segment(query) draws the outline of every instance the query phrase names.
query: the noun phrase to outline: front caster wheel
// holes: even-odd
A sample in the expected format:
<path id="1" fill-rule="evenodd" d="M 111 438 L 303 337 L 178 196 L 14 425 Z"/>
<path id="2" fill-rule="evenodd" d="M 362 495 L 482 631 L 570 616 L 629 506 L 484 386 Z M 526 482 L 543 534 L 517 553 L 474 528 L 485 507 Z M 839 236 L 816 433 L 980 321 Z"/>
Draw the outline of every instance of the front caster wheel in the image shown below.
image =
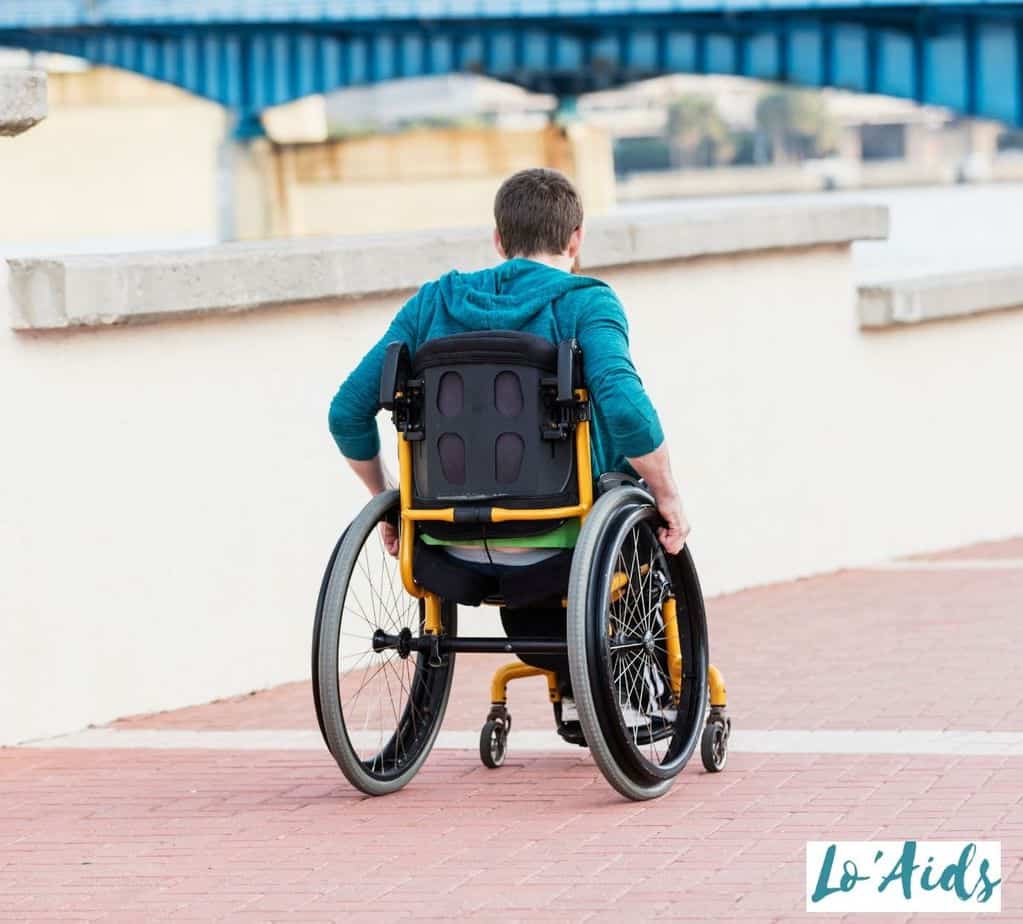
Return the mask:
<path id="1" fill-rule="evenodd" d="M 480 757 L 483 764 L 488 768 L 495 769 L 503 764 L 506 754 L 507 747 L 508 725 L 500 719 L 490 719 L 483 725 L 480 735 Z"/>
<path id="2" fill-rule="evenodd" d="M 701 756 L 704 767 L 708 772 L 716 773 L 722 771 L 726 767 L 728 752 L 728 740 L 730 732 L 730 719 L 710 719 L 704 729 L 701 740 Z"/>

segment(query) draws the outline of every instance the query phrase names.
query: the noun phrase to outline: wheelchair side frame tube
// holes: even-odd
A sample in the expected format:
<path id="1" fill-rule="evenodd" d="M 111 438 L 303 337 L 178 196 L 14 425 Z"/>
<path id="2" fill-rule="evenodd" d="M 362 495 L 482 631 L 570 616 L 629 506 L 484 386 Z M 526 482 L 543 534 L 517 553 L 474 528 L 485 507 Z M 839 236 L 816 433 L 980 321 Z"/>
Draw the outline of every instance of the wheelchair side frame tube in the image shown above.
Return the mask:
<path id="1" fill-rule="evenodd" d="M 438 635 L 442 633 L 440 598 L 415 584 L 413 573 L 414 526 L 415 522 L 455 522 L 455 508 L 431 509 L 414 509 L 413 504 L 412 467 L 412 448 L 404 433 L 398 435 L 400 513 L 399 564 L 403 584 L 407 592 L 414 597 L 426 600 L 425 633 Z M 578 505 L 552 508 L 518 509 L 494 507 L 490 509 L 490 521 L 495 523 L 516 521 L 578 518 L 584 519 L 593 505 L 593 482 L 590 449 L 589 420 L 577 422 L 575 433 Z M 576 394 L 579 401 L 589 400 L 586 390 L 578 390 Z"/>

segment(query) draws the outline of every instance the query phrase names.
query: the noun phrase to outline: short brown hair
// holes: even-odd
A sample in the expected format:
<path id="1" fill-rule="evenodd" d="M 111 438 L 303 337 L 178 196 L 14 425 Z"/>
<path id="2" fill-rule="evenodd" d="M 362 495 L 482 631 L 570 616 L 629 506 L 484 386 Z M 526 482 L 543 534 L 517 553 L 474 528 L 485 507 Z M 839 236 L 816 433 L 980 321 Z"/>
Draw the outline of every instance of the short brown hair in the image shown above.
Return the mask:
<path id="1" fill-rule="evenodd" d="M 498 235 L 505 253 L 508 257 L 563 253 L 567 248 L 572 234 L 583 223 L 583 210 L 580 197 L 571 182 L 557 170 L 544 168 L 522 170 L 511 176 L 502 184 L 495 197 L 494 212 Z"/>

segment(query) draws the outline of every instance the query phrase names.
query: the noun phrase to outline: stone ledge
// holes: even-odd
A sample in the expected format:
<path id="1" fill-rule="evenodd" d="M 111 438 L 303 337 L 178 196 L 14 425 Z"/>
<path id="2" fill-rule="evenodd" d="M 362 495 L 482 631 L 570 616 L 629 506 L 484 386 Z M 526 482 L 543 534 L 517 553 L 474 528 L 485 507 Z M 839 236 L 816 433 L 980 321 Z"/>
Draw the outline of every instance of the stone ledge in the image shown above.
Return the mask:
<path id="1" fill-rule="evenodd" d="M 881 329 L 1023 307 L 1023 267 L 1008 268 L 929 276 L 859 287 L 858 293 L 858 314 L 860 327 L 866 329 Z"/>
<path id="2" fill-rule="evenodd" d="M 496 262 L 489 234 L 481 228 L 464 230 L 413 232 L 367 237 L 316 238 L 221 245 L 202 249 L 148 253 L 10 260 L 11 326 L 17 329 L 53 329 L 166 319 L 410 290 L 452 268 L 470 271 Z M 795 209 L 786 207 L 698 210 L 675 208 L 634 216 L 605 218 L 591 222 L 584 251 L 586 269 L 779 249 L 841 244 L 860 239 L 884 239 L 888 228 L 887 208 L 878 206 L 825 206 Z"/>
<path id="3" fill-rule="evenodd" d="M 26 131 L 44 119 L 47 114 L 47 80 L 45 72 L 30 70 L 0 70 L 0 136 L 14 136 Z"/>

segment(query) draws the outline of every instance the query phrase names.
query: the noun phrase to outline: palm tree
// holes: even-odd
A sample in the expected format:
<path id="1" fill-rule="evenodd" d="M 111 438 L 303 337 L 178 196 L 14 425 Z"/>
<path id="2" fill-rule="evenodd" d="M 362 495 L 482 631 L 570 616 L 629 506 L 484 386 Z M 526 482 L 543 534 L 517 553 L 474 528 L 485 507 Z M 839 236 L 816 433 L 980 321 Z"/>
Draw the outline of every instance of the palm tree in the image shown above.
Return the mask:
<path id="1" fill-rule="evenodd" d="M 687 165 L 711 166 L 731 158 L 734 154 L 734 144 L 731 132 L 718 111 L 714 100 L 710 97 L 698 94 L 688 94 L 678 98 L 668 107 L 667 120 L 667 132 L 671 141 L 672 155 L 672 164 L 675 168 Z"/>
<path id="2" fill-rule="evenodd" d="M 782 89 L 768 93 L 759 99 L 756 108 L 756 120 L 758 128 L 770 141 L 774 162 L 783 163 L 809 156 L 821 156 L 833 150 L 837 140 L 837 124 L 831 115 L 823 98 L 819 94 L 803 91 Z"/>

